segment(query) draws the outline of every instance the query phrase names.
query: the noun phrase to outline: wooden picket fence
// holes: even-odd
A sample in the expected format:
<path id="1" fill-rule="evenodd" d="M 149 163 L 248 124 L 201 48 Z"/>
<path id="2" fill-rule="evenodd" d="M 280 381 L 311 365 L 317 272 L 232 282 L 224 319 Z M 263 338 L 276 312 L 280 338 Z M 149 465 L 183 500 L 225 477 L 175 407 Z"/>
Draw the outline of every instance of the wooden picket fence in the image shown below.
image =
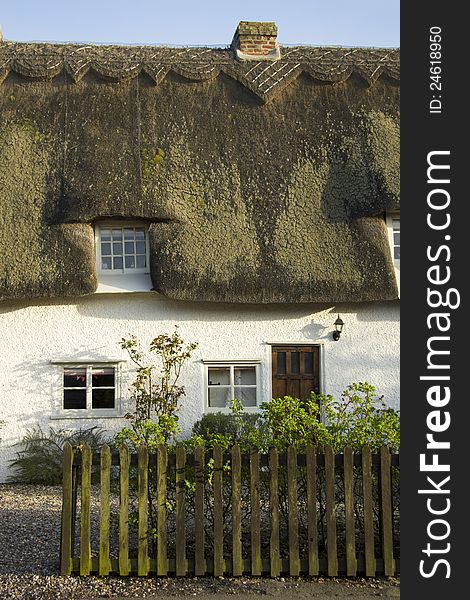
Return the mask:
<path id="1" fill-rule="evenodd" d="M 103 446 L 100 454 L 93 454 L 87 444 L 75 449 L 65 444 L 63 461 L 63 494 L 61 540 L 61 573 L 87 575 L 94 573 L 105 576 L 111 573 L 166 576 L 205 575 L 297 576 L 301 575 L 394 576 L 399 570 L 399 561 L 394 558 L 394 517 L 392 509 L 392 465 L 398 468 L 399 458 L 384 447 L 375 455 L 366 446 L 359 455 L 348 449 L 336 456 L 328 446 L 320 451 L 310 446 L 304 454 L 297 454 L 293 446 L 283 455 L 272 448 L 266 456 L 254 450 L 248 456 L 242 455 L 238 445 L 233 446 L 228 456 L 218 447 L 208 456 L 200 446 L 187 456 L 184 447 L 178 447 L 174 455 L 168 455 L 164 445 L 151 454 L 143 445 L 135 456 L 125 447 L 112 454 L 108 446 Z M 92 467 L 99 472 L 99 555 L 92 557 L 91 544 Z M 130 557 L 129 531 L 130 481 L 137 474 L 137 556 Z M 317 485 L 321 468 L 325 503 L 326 541 L 324 555 L 319 552 Z M 112 475 L 117 473 L 118 501 L 116 556 L 110 557 Z M 280 529 L 279 473 L 281 468 L 285 469 L 288 514 L 286 540 L 282 539 Z M 246 498 L 241 475 L 243 467 L 248 472 L 250 541 L 242 544 L 242 498 Z M 269 516 L 269 533 L 261 530 L 260 468 L 268 479 L 269 506 L 264 508 Z M 207 466 L 211 460 L 211 533 L 213 541 L 209 551 L 205 542 Z M 194 469 L 193 526 L 189 532 L 186 519 L 187 488 L 185 480 L 188 469 Z M 149 534 L 149 492 L 149 477 L 154 477 L 156 496 L 156 521 L 155 544 Z M 358 472 L 360 477 L 362 526 L 361 554 L 356 553 L 357 541 L 355 499 Z M 170 558 L 168 550 L 168 500 L 171 484 L 173 486 L 175 534 L 172 540 L 174 551 Z M 341 513 L 344 517 L 344 531 L 340 541 L 337 532 L 337 512 L 339 508 L 335 493 L 339 475 L 344 489 Z M 224 522 L 223 502 L 224 482 L 230 480 L 231 490 L 229 523 Z M 303 509 L 307 524 L 307 542 L 302 553 L 299 544 L 299 518 Z M 306 477 L 306 497 L 299 503 L 297 486 L 300 467 Z M 79 544 L 75 544 L 75 535 L 79 486 L 80 499 Z M 262 553 L 261 534 L 269 537 L 268 549 Z M 230 553 L 223 539 L 228 527 L 230 531 Z M 342 543 L 343 557 L 338 555 L 338 540 Z M 191 537 L 191 550 L 187 552 L 187 539 Z M 75 545 L 79 546 L 79 556 L 74 556 Z M 168 477 L 171 466 L 174 478 Z M 223 468 L 228 462 L 230 469 Z"/>

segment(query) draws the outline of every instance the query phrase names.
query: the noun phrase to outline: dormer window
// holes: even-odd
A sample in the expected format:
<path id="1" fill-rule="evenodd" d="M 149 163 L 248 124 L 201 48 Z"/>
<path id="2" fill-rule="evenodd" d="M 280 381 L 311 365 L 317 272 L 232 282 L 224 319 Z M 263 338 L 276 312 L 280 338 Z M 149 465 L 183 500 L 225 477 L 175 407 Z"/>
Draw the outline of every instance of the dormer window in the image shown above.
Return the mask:
<path id="1" fill-rule="evenodd" d="M 400 213 L 390 213 L 386 215 L 386 220 L 388 232 L 391 254 L 394 266 L 395 266 L 395 273 L 398 286 L 400 286 Z"/>
<path id="2" fill-rule="evenodd" d="M 392 253 L 392 257 L 395 265 L 399 267 L 400 263 L 400 220 L 399 216 L 395 217 L 391 216 L 391 235 Z"/>
<path id="3" fill-rule="evenodd" d="M 107 274 L 142 273 L 149 273 L 148 262 L 148 235 L 146 226 L 134 226 L 130 225 L 120 226 L 113 226 L 99 225 L 98 230 L 100 257 L 100 263 L 99 270 Z"/>
<path id="4" fill-rule="evenodd" d="M 148 227 L 144 222 L 102 222 L 95 225 L 95 236 L 97 271 L 99 283 L 97 292 L 147 291 L 151 289 L 149 254 Z"/>

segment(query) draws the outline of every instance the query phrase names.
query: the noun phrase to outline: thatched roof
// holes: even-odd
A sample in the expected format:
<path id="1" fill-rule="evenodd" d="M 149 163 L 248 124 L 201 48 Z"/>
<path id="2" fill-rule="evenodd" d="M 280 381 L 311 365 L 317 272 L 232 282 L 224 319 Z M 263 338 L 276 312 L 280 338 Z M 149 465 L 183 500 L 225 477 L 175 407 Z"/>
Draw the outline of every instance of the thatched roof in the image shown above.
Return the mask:
<path id="1" fill-rule="evenodd" d="M 104 217 L 141 218 L 150 222 L 152 280 L 156 290 L 172 298 L 229 302 L 329 302 L 392 299 L 398 296 L 382 213 L 399 207 L 399 103 L 398 50 L 294 47 L 282 48 L 280 61 L 240 62 L 229 49 L 57 45 L 2 42 L 0 46 L 0 205 L 2 245 L 0 251 L 0 298 L 57 297 L 90 294 L 96 289 L 92 223 Z"/>

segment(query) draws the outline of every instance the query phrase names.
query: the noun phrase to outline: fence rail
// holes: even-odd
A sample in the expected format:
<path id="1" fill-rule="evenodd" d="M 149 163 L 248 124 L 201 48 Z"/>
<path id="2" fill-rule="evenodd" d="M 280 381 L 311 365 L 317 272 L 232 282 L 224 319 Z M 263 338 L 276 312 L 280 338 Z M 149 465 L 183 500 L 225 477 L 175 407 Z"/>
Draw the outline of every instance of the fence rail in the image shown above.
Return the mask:
<path id="1" fill-rule="evenodd" d="M 290 446 L 284 455 L 271 448 L 267 455 L 254 450 L 245 455 L 236 444 L 228 454 L 217 447 L 209 455 L 200 447 L 187 454 L 182 446 L 169 455 L 163 445 L 151 454 L 143 445 L 135 455 L 126 447 L 112 453 L 107 445 L 94 455 L 86 443 L 76 449 L 67 444 L 64 448 L 61 544 L 61 571 L 63 575 L 96 573 L 105 576 L 110 573 L 166 576 L 243 574 L 279 576 L 320 575 L 395 575 L 399 570 L 399 562 L 393 551 L 396 538 L 397 510 L 393 504 L 400 459 L 383 446 L 375 455 L 366 446 L 359 455 L 346 448 L 343 454 L 334 455 L 333 449 L 309 447 L 303 455 Z M 99 488 L 91 485 L 94 478 L 99 478 Z M 97 545 L 92 555 L 92 541 Z"/>

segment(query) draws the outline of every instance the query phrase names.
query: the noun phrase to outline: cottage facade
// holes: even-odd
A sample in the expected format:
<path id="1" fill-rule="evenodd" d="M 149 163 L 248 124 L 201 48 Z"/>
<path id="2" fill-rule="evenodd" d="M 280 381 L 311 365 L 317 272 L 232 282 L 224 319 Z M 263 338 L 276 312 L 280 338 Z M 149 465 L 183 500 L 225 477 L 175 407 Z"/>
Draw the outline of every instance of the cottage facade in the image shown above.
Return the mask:
<path id="1" fill-rule="evenodd" d="M 232 397 L 242 397 L 249 411 L 276 394 L 306 395 L 311 388 L 338 395 L 351 382 L 369 380 L 395 409 L 399 402 L 399 307 L 397 277 L 399 269 L 399 52 L 394 49 L 279 47 L 274 23 L 241 23 L 230 47 L 225 49 L 61 45 L 0 42 L 0 332 L 0 419 L 6 422 L 0 434 L 0 479 L 5 479 L 13 445 L 31 427 L 77 428 L 98 425 L 110 430 L 120 429 L 127 411 L 132 368 L 119 345 L 120 338 L 135 334 L 144 344 L 160 333 L 170 333 L 177 324 L 183 339 L 199 344 L 183 375 L 186 394 L 179 417 L 185 432 L 206 411 L 223 409 Z M 345 326 L 338 342 L 331 337 L 339 314 Z"/>

